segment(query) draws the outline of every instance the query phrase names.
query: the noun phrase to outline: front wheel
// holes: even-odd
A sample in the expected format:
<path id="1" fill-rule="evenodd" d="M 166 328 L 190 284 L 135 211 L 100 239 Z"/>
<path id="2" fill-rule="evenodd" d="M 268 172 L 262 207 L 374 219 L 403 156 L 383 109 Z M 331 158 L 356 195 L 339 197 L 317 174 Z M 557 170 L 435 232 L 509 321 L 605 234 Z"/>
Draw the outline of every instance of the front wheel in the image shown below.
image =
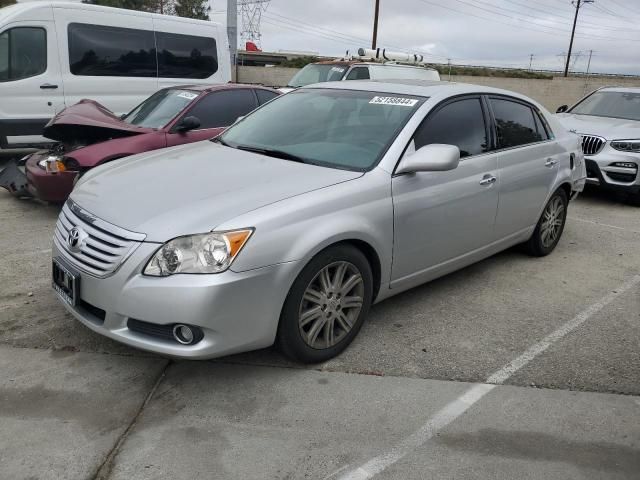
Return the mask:
<path id="1" fill-rule="evenodd" d="M 547 255 L 553 251 L 560 239 L 564 229 L 567 214 L 568 200 L 566 193 L 563 189 L 558 189 L 551 197 L 546 205 L 541 217 L 531 237 L 525 244 L 525 249 L 530 255 L 539 257 Z"/>
<path id="2" fill-rule="evenodd" d="M 278 332 L 278 344 L 283 353 L 292 359 L 308 363 L 316 363 L 325 361 L 335 356 L 345 349 L 357 335 L 372 302 L 373 278 L 370 265 L 363 253 L 351 245 L 337 245 L 321 252 L 313 258 L 296 279 L 287 297 L 282 311 Z"/>

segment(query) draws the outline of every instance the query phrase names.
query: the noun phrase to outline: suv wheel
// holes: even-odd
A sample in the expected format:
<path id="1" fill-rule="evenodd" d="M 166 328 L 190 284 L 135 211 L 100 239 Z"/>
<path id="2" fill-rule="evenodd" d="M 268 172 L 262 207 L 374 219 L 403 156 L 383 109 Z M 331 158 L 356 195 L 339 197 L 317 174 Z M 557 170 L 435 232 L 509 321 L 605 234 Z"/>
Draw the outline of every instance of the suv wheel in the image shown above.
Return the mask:
<path id="1" fill-rule="evenodd" d="M 288 295 L 283 308 L 278 329 L 278 344 L 283 353 L 292 359 L 308 363 L 323 362 L 337 355 L 349 345 L 357 334 L 367 314 L 372 301 L 373 279 L 371 268 L 365 256 L 355 247 L 348 245 L 338 245 L 321 252 L 309 262 L 296 279 Z"/>
<path id="2" fill-rule="evenodd" d="M 530 239 L 525 244 L 525 249 L 530 255 L 537 256 L 546 256 L 554 250 L 562 235 L 566 221 L 568 202 L 567 195 L 563 189 L 558 189 L 549 200 Z"/>

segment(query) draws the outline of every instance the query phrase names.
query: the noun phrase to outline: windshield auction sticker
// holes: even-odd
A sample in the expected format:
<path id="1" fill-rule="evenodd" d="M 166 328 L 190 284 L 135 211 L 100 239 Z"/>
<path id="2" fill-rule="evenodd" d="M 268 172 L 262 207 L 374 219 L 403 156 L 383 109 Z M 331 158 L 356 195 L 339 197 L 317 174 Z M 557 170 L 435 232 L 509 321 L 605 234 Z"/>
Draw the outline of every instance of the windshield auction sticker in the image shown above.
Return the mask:
<path id="1" fill-rule="evenodd" d="M 418 100 L 409 98 L 401 97 L 386 97 L 376 96 L 371 99 L 369 103 L 372 104 L 386 105 L 403 106 L 411 107 L 415 106 L 418 102 Z"/>
<path id="2" fill-rule="evenodd" d="M 198 95 L 194 93 L 188 92 L 182 92 L 178 94 L 177 97 L 184 98 L 190 100 L 191 100 L 197 97 Z"/>

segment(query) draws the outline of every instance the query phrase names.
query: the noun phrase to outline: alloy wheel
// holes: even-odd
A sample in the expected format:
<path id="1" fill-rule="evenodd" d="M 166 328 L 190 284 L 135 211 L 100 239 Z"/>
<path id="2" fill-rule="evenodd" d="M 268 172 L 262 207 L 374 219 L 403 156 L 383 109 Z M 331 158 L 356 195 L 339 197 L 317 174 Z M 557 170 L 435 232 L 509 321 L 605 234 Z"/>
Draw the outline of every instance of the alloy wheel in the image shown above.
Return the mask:
<path id="1" fill-rule="evenodd" d="M 560 234 L 564 219 L 565 207 L 561 197 L 556 195 L 548 204 L 543 214 L 543 220 L 540 229 L 540 237 L 542 244 L 545 248 L 548 248 L 556 242 Z"/>

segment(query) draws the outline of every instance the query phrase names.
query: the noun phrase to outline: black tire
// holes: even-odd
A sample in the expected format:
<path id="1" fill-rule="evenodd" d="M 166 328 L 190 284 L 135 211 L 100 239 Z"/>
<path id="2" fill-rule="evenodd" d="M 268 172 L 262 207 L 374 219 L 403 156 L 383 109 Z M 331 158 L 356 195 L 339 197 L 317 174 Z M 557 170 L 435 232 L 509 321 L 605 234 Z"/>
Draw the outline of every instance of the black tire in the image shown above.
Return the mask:
<path id="1" fill-rule="evenodd" d="M 567 194 L 561 187 L 553 194 L 547 203 L 532 235 L 528 241 L 524 245 L 525 251 L 530 255 L 538 257 L 542 257 L 551 253 L 557 245 L 562 235 L 566 221 L 568 202 Z M 557 235 L 551 243 L 545 244 L 543 236 L 543 224 L 545 221 L 545 216 L 549 207 L 559 200 L 563 207 L 561 221 Z"/>
<path id="2" fill-rule="evenodd" d="M 333 358 L 345 349 L 353 340 L 358 333 L 370 308 L 373 292 L 373 277 L 371 267 L 364 254 L 353 246 L 346 244 L 340 244 L 329 248 L 318 254 L 308 263 L 295 280 L 284 303 L 280 318 L 277 337 L 277 345 L 284 354 L 291 359 L 305 363 L 319 363 Z M 351 327 L 349 331 L 342 331 L 338 320 L 331 320 L 343 334 L 342 338 L 331 346 L 320 348 L 314 348 L 308 344 L 309 337 L 303 339 L 304 329 L 299 320 L 306 302 L 303 298 L 308 287 L 311 287 L 323 270 L 328 267 L 330 273 L 332 266 L 338 264 L 348 265 L 350 274 L 355 275 L 357 270 L 361 277 L 363 283 L 357 287 L 362 299 L 360 310 L 352 312 Z M 319 329 L 325 339 L 330 335 L 326 331 L 329 320 L 325 320 L 325 325 Z M 324 309 L 319 302 L 316 308 L 322 308 L 324 316 Z M 325 298 L 322 302 L 330 301 Z M 336 306 L 338 310 L 342 307 Z"/>

